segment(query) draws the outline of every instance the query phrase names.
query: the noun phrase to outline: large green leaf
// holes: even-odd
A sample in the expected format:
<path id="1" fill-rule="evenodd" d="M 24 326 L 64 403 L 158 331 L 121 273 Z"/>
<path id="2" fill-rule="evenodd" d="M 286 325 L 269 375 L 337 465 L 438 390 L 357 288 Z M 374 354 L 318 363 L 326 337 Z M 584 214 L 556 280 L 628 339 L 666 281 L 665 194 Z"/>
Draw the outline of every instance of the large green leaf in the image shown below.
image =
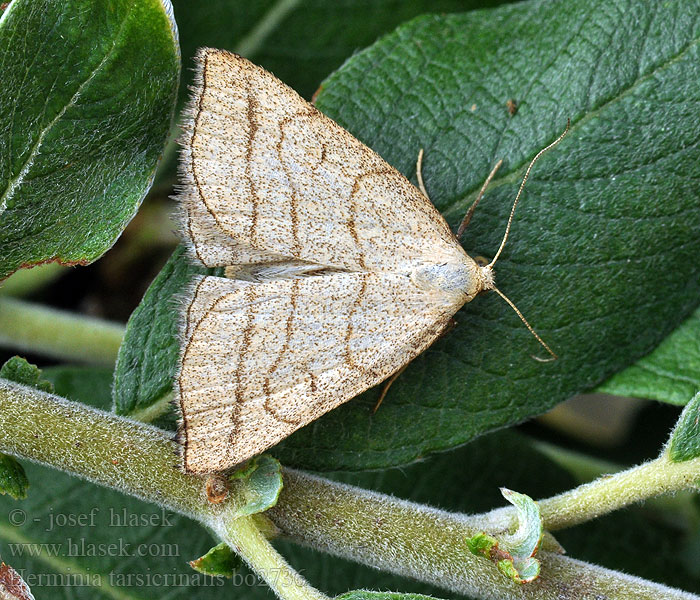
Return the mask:
<path id="1" fill-rule="evenodd" d="M 83 265 L 99 257 L 111 246 L 136 211 L 150 184 L 170 126 L 179 77 L 179 53 L 169 0 L 14 0 L 0 18 L 0 190 L 0 279 L 19 268 L 50 261 Z"/>
<path id="2" fill-rule="evenodd" d="M 651 399 L 678 405 L 686 404 L 700 388 L 700 310 L 697 310 L 687 319 L 650 354 L 604 382 L 597 390 L 603 393 Z"/>
<path id="3" fill-rule="evenodd" d="M 183 58 L 187 66 L 197 47 L 204 46 L 228 49 L 243 55 L 273 72 L 305 97 L 310 98 L 322 79 L 339 66 L 358 49 L 365 47 L 400 24 L 420 14 L 459 12 L 503 3 L 507 0 L 363 0 L 349 2 L 337 2 L 333 0 L 262 0 L 208 0 L 205 4 L 188 0 L 173 0 L 174 10 L 181 34 Z M 192 75 L 185 71 L 182 75 L 188 79 Z"/>
<path id="4" fill-rule="evenodd" d="M 182 293 L 193 275 L 203 272 L 203 268 L 192 265 L 184 259 L 185 247 L 179 246 L 148 289 L 141 303 L 132 314 L 127 325 L 124 340 L 120 348 L 114 374 L 114 405 L 116 413 L 130 415 L 150 407 L 171 392 L 179 354 L 177 331 L 178 325 L 173 315 L 178 309 L 177 295 Z"/>
<path id="5" fill-rule="evenodd" d="M 494 256 L 518 185 L 529 160 L 561 132 L 568 117 L 573 123 L 568 137 L 535 166 L 514 221 L 510 239 L 496 270 L 498 283 L 561 358 L 545 365 L 529 357 L 543 351 L 509 308 L 494 294 L 476 299 L 457 315 L 458 326 L 412 363 L 393 386 L 378 413 L 371 414 L 377 391 L 344 405 L 288 439 L 274 451 L 283 463 L 319 469 L 376 467 L 407 462 L 432 451 L 462 443 L 487 430 L 520 421 L 594 385 L 653 349 L 700 301 L 700 124 L 694 108 L 700 94 L 695 82 L 700 78 L 698 2 L 661 3 L 651 0 L 589 0 L 585 2 L 537 1 L 463 15 L 418 18 L 352 59 L 324 83 L 316 104 L 405 173 L 413 176 L 417 149 L 425 148 L 424 178 L 433 202 L 456 225 L 494 163 L 501 157 L 505 162 L 469 226 L 465 246 L 472 255 Z M 504 105 L 512 97 L 520 108 L 512 117 Z"/>
<path id="6" fill-rule="evenodd" d="M 184 293 L 192 277 L 197 274 L 220 274 L 222 270 L 208 269 L 193 264 L 186 257 L 185 246 L 179 246 L 149 287 L 142 301 L 132 314 L 127 324 L 124 340 L 120 348 L 114 374 L 113 396 L 115 413 L 124 415 L 157 414 L 167 409 L 173 380 L 177 371 L 177 362 L 180 354 L 177 312 L 180 307 L 180 295 Z"/>
<path id="7" fill-rule="evenodd" d="M 404 172 L 413 176 L 418 148 L 425 148 L 424 178 L 432 200 L 456 225 L 497 158 L 505 161 L 470 225 L 465 245 L 471 254 L 493 256 L 499 244 L 518 185 L 531 158 L 561 133 L 568 117 L 573 123 L 567 138 L 538 162 L 528 183 L 505 251 L 496 268 L 498 283 L 561 357 L 557 362 L 544 364 L 530 357 L 544 352 L 506 304 L 493 294 L 476 299 L 457 315 L 458 326 L 412 363 L 393 386 L 378 413 L 372 414 L 378 389 L 338 408 L 288 439 L 273 451 L 285 464 L 321 470 L 374 468 L 410 462 L 432 451 L 453 447 L 489 430 L 524 420 L 599 382 L 652 350 L 700 301 L 700 165 L 698 147 L 700 128 L 693 102 L 698 99 L 698 4 L 590 0 L 578 3 L 536 1 L 470 14 L 420 17 L 352 58 L 324 84 L 317 105 Z M 148 357 L 160 341 L 132 349 L 132 355 Z M 511 116 L 505 102 L 516 99 L 520 110 Z M 141 372 L 144 381 L 156 374 Z"/>

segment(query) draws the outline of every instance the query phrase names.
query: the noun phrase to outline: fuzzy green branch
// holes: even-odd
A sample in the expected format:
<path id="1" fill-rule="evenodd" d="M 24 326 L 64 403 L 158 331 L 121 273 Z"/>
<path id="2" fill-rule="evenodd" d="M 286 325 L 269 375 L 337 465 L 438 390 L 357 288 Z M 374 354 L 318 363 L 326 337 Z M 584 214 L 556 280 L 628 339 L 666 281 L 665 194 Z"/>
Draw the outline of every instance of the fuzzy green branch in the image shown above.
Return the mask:
<path id="1" fill-rule="evenodd" d="M 257 526 L 252 517 L 239 518 L 234 520 L 230 518 L 231 510 L 212 523 L 212 528 L 219 536 L 223 540 L 241 556 L 248 557 L 249 564 L 253 564 L 254 568 L 264 579 L 278 597 L 287 600 L 329 600 L 326 596 L 308 585 L 304 579 L 290 566 L 286 563 L 272 547 L 263 533 Z"/>
<path id="2" fill-rule="evenodd" d="M 604 479 L 609 479 L 611 475 L 625 470 L 621 465 L 557 446 L 546 442 L 539 441 L 534 444 L 538 450 L 571 473 L 581 484 L 585 484 L 604 476 Z M 655 518 L 660 519 L 674 527 L 693 530 L 700 528 L 700 519 L 695 504 L 695 496 L 696 490 L 692 490 L 659 496 L 645 500 L 644 507 L 655 512 Z M 555 521 L 550 514 L 549 521 L 551 525 Z"/>
<path id="3" fill-rule="evenodd" d="M 86 363 L 113 366 L 124 334 L 124 327 L 119 324 L 74 314 L 11 298 L 0 298 L 0 346 L 24 352 L 31 352 L 63 360 L 77 361 Z"/>
<path id="4" fill-rule="evenodd" d="M 700 600 L 698 596 L 551 553 L 541 553 L 542 575 L 535 584 L 519 585 L 505 578 L 487 561 L 470 554 L 464 541 L 479 531 L 478 519 L 437 510 L 286 469 L 284 473 L 285 488 L 276 507 L 267 513 L 279 529 L 293 540 L 370 565 L 481 598 L 554 600 L 582 600 L 600 595 L 611 600 L 637 599 Z M 231 520 L 231 503 L 212 504 L 207 501 L 203 480 L 174 469 L 176 444 L 161 430 L 0 379 L 0 451 L 31 459 L 162 506 L 200 521 L 227 541 L 284 600 L 323 600 L 324 596 L 311 588 L 269 545 L 250 518 Z"/>
<path id="5" fill-rule="evenodd" d="M 663 452 L 659 458 L 611 475 L 604 475 L 593 481 L 553 497 L 538 501 L 545 529 L 553 531 L 585 522 L 626 506 L 665 494 L 670 494 L 688 490 L 697 490 L 700 486 L 700 458 L 675 463 L 669 459 L 667 452 Z M 489 532 L 508 530 L 515 522 L 515 513 L 509 506 L 489 512 L 480 518 L 483 528 Z"/>
<path id="6" fill-rule="evenodd" d="M 234 520 L 230 516 L 238 507 L 234 500 L 212 505 L 207 499 L 205 481 L 199 477 L 187 475 L 176 468 L 177 446 L 170 434 L 154 427 L 127 419 L 24 386 L 0 379 L 0 451 L 36 461 L 147 501 L 153 502 L 198 521 L 219 533 L 283 600 L 322 600 L 326 598 L 306 583 L 269 544 L 254 524 L 254 517 L 241 517 Z"/>
<path id="7" fill-rule="evenodd" d="M 599 597 L 611 600 L 677 600 L 698 600 L 699 596 L 667 587 L 550 552 L 540 552 L 541 576 L 535 583 L 522 585 L 506 580 L 489 562 L 470 554 L 464 540 L 481 531 L 479 520 L 468 516 L 441 511 L 350 486 L 329 481 L 297 471 L 285 470 L 285 485 L 277 505 L 266 513 L 284 533 L 294 541 L 384 570 L 419 579 L 473 597 L 506 600 L 586 600 Z"/>

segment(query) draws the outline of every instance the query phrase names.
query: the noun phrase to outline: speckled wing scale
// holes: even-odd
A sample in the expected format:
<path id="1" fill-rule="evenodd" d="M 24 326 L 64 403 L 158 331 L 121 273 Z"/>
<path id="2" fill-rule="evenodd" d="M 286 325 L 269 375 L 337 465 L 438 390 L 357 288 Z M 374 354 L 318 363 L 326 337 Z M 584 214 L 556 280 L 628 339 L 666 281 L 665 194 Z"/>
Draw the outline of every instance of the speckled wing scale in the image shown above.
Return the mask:
<path id="1" fill-rule="evenodd" d="M 181 144 L 181 220 L 194 257 L 206 266 L 226 266 L 227 277 L 202 277 L 194 283 L 185 305 L 181 368 L 175 387 L 180 407 L 184 466 L 188 472 L 206 473 L 224 470 L 262 452 L 300 427 L 391 375 L 432 343 L 453 314 L 479 291 L 478 267 L 463 251 L 439 213 L 425 196 L 380 157 L 266 71 L 226 51 L 203 49 L 198 53 L 195 85 Z"/>

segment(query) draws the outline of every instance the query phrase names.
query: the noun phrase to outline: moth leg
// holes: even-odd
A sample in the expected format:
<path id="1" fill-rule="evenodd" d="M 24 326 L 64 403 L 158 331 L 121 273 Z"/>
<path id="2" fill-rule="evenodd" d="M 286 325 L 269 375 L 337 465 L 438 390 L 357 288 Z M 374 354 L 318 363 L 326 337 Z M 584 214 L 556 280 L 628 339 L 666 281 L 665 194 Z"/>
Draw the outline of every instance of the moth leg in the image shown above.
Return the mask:
<path id="1" fill-rule="evenodd" d="M 425 187 L 422 175 L 422 163 L 424 152 L 423 147 L 419 151 L 417 160 L 416 165 L 416 175 L 418 183 L 418 186 L 423 195 L 430 200 L 430 198 Z"/>
<path id="2" fill-rule="evenodd" d="M 384 384 L 381 394 L 372 411 L 372 414 L 375 414 L 386 396 L 391 386 L 396 380 L 405 370 L 410 363 L 407 363 L 398 369 L 394 374 L 389 377 Z"/>
<path id="3" fill-rule="evenodd" d="M 484 194 L 487 187 L 504 161 L 502 159 L 498 161 L 489 174 L 481 188 L 477 197 L 470 207 L 459 225 L 456 235 L 456 239 L 460 239 L 467 227 L 478 204 Z"/>

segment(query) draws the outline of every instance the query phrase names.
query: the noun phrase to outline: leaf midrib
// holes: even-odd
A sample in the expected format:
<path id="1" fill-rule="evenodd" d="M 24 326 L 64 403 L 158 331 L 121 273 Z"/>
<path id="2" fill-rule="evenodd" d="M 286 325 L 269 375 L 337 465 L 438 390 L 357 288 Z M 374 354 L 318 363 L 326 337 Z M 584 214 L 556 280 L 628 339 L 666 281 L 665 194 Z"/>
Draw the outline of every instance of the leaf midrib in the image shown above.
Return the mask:
<path id="1" fill-rule="evenodd" d="M 127 10 L 116 34 L 113 39 L 111 47 L 104 57 L 85 80 L 78 88 L 71 98 L 50 122 L 46 126 L 41 132 L 31 150 L 22 168 L 15 178 L 9 180 L 5 191 L 0 199 L 0 217 L 7 208 L 7 204 L 12 197 L 16 189 L 23 183 L 24 179 L 31 168 L 42 144 L 47 134 L 69 109 L 73 107 L 84 89 L 94 78 L 113 54 L 117 46 L 117 42 L 120 38 L 134 5 L 132 2 Z"/>

